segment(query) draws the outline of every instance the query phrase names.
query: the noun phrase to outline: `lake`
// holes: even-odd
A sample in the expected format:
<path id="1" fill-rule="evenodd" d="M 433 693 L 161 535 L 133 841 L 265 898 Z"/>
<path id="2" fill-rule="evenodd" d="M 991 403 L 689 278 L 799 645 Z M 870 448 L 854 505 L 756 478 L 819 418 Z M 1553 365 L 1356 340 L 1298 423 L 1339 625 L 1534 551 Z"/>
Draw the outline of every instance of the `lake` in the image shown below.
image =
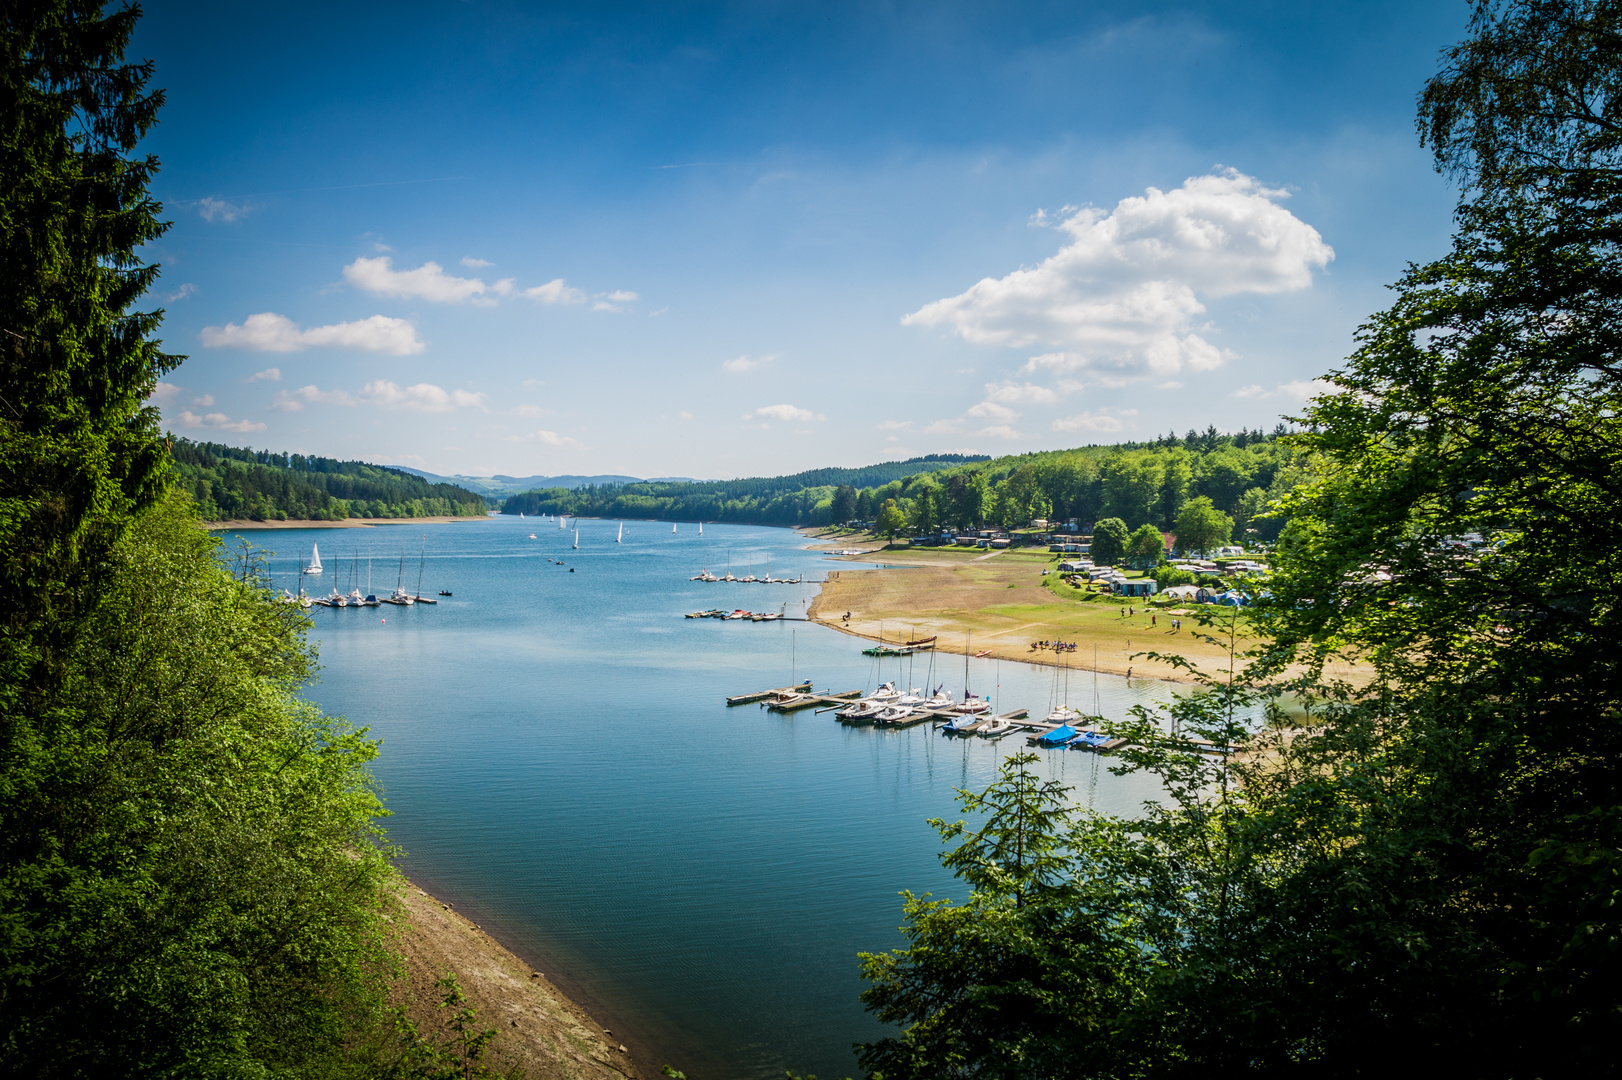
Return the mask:
<path id="1" fill-rule="evenodd" d="M 580 520 L 580 538 L 538 518 L 492 520 L 350 529 L 256 531 L 242 534 L 276 554 L 271 566 L 284 587 L 318 542 L 327 571 L 309 587 L 317 595 L 352 582 L 386 596 L 396 583 L 455 594 L 434 606 L 312 610 L 323 669 L 309 696 L 383 740 L 375 771 L 390 809 L 389 834 L 409 853 L 401 868 L 533 964 L 626 1042 L 647 1072 L 669 1063 L 698 1080 L 780 1079 L 785 1068 L 829 1078 L 856 1075 L 851 1046 L 885 1032 L 860 1006 L 856 953 L 899 946 L 901 889 L 961 899 L 966 890 L 941 869 L 930 817 L 957 817 L 954 789 L 986 786 L 1002 757 L 1026 748 L 1021 735 L 996 741 L 944 738 L 927 724 L 900 731 L 843 726 L 830 715 L 769 713 L 757 705 L 727 708 L 724 697 L 812 678 L 820 690 L 872 689 L 881 678 L 962 692 L 964 658 L 950 654 L 877 662 L 860 654 L 867 642 L 812 623 L 684 620 L 686 611 L 721 607 L 802 614 L 818 587 L 690 582 L 701 569 L 820 579 L 841 564 L 804 549 L 805 537 L 784 528 L 680 524 L 630 521 L 622 544 L 614 521 Z M 1152 778 L 1115 778 L 1094 753 L 1047 751 L 1042 768 L 1087 806 L 1130 815 L 1158 790 Z M 1048 711 L 1055 692 L 1053 668 L 973 659 L 968 681 L 1000 707 Z M 1106 717 L 1172 694 L 1169 683 L 1099 676 L 1096 695 Z M 1084 708 L 1094 700 L 1093 676 L 1076 657 L 1067 700 Z"/>

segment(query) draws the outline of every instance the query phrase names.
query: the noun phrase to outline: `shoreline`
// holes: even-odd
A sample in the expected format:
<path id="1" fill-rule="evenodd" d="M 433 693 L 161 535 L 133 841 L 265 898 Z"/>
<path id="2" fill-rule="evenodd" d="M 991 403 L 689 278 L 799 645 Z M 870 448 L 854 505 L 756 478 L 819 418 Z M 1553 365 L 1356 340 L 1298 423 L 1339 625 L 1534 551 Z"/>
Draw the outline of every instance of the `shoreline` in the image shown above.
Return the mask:
<path id="1" fill-rule="evenodd" d="M 445 1018 L 434 984 L 448 971 L 454 973 L 469 1005 L 477 1010 L 476 1028 L 497 1030 L 488 1052 L 489 1063 L 537 1078 L 618 1080 L 640 1080 L 655 1073 L 643 1072 L 647 1051 L 603 1025 L 534 966 L 466 916 L 401 873 L 400 901 L 404 918 L 392 937 L 405 971 L 397 989 L 411 1018 L 428 1037 L 442 1030 Z"/>
<path id="2" fill-rule="evenodd" d="M 255 530 L 369 528 L 391 525 L 426 524 L 468 521 L 487 521 L 491 518 L 486 514 L 475 516 L 433 516 L 410 518 L 347 518 L 337 521 L 321 520 L 256 521 L 249 519 L 232 519 L 223 521 L 203 522 L 203 527 L 209 531 L 240 531 Z"/>

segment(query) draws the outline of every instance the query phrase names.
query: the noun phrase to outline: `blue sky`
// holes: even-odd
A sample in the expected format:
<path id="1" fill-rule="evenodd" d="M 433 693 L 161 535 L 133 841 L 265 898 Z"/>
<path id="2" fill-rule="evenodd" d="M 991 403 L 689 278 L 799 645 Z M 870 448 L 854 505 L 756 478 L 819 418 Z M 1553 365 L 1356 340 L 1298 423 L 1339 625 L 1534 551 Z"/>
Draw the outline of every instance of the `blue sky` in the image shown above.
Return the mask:
<path id="1" fill-rule="evenodd" d="M 1454 193 L 1414 137 L 1414 95 L 1468 19 L 1465 4 L 770 3 L 535 4 L 152 5 L 133 48 L 156 62 L 169 102 L 147 146 L 164 162 L 156 190 L 175 226 L 147 254 L 161 264 L 166 348 L 191 357 L 158 391 L 167 426 L 194 438 L 411 465 L 449 474 L 616 473 L 730 478 L 949 451 L 1002 453 L 1132 439 L 1193 427 L 1273 426 L 1341 359 L 1404 265 L 1445 251 Z"/>

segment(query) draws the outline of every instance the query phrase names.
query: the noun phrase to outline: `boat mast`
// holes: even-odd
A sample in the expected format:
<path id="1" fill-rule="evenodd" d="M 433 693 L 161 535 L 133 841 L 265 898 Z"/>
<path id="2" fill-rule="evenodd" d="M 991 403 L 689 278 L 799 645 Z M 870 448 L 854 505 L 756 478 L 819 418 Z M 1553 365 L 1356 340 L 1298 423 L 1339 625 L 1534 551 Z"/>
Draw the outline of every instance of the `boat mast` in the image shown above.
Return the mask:
<path id="1" fill-rule="evenodd" d="M 426 535 L 423 533 L 422 542 L 422 547 L 419 565 L 419 581 L 416 596 L 421 597 L 421 583 L 425 558 L 425 547 Z"/>

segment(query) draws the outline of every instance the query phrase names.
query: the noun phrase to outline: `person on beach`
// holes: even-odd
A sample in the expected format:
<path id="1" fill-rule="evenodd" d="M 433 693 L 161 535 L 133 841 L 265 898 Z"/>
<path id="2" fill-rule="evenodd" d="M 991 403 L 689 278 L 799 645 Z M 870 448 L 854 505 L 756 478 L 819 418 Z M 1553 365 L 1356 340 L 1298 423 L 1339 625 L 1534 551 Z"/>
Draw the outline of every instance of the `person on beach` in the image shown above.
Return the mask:
<path id="1" fill-rule="evenodd" d="M 1157 613 L 1151 613 L 1151 626 L 1157 625 Z"/>

